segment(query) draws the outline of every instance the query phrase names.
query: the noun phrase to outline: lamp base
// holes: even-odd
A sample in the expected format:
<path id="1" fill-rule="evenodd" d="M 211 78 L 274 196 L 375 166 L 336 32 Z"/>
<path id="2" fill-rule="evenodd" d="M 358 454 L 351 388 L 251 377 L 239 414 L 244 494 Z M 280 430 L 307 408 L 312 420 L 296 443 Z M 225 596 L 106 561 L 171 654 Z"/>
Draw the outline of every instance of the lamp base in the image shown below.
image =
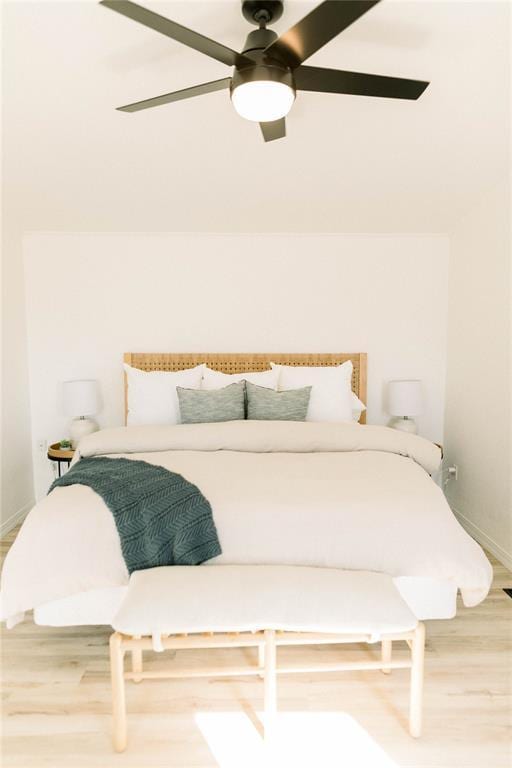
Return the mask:
<path id="1" fill-rule="evenodd" d="M 82 417 L 73 419 L 70 425 L 69 434 L 71 440 L 72 448 L 75 449 L 81 439 L 87 435 L 97 431 L 99 427 L 95 421 L 91 419 Z"/>
<path id="2" fill-rule="evenodd" d="M 395 429 L 406 432 L 412 434 L 417 434 L 418 430 L 417 424 L 413 418 L 403 417 L 398 417 L 389 421 L 389 426 Z"/>

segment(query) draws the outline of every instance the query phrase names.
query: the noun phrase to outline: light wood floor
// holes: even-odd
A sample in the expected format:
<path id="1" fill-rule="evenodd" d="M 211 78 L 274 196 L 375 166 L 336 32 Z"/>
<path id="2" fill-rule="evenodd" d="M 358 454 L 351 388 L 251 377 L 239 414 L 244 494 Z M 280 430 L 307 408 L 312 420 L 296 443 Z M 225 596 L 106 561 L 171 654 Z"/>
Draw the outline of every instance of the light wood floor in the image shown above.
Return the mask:
<path id="1" fill-rule="evenodd" d="M 278 759 L 263 756 L 258 716 L 262 703 L 262 681 L 250 678 L 204 680 L 152 681 L 127 685 L 129 747 L 122 756 L 111 752 L 108 647 L 109 627 L 93 627 L 56 629 L 36 626 L 30 621 L 2 633 L 3 715 L 2 767 L 30 768 L 49 766 L 53 768 L 150 768 L 157 766 L 168 768 L 248 768 L 262 765 L 361 768 L 511 768 L 511 723 L 512 600 L 501 589 L 512 584 L 512 575 L 491 558 L 495 573 L 493 589 L 483 604 L 469 610 L 461 606 L 454 621 L 427 622 L 426 682 L 423 738 L 413 742 L 406 730 L 408 673 L 397 669 L 389 677 L 376 672 L 283 676 L 279 681 Z M 330 660 L 338 653 L 348 653 L 350 657 L 369 653 L 361 645 L 343 651 L 330 646 L 280 651 L 300 661 L 310 658 Z M 201 661 L 206 651 L 180 653 L 175 663 Z M 248 651 L 216 651 L 231 664 Z M 0 544 L 3 557 L 15 535 L 15 530 Z M 153 655 L 150 665 L 162 664 L 162 657 Z"/>

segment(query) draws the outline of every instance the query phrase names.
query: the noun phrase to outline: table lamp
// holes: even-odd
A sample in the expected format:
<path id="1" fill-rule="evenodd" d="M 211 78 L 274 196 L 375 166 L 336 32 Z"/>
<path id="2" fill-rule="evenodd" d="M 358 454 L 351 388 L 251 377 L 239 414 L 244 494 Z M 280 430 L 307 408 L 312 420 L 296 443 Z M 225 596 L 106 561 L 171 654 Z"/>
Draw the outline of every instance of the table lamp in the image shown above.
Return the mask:
<path id="1" fill-rule="evenodd" d="M 97 430 L 98 426 L 94 420 L 89 417 L 97 413 L 99 409 L 99 400 L 98 389 L 96 380 L 72 380 L 63 382 L 63 392 L 64 410 L 67 415 L 72 417 L 69 433 L 73 449 L 75 448 L 82 437 Z"/>
<path id="2" fill-rule="evenodd" d="M 419 380 L 393 380 L 388 383 L 388 412 L 395 417 L 389 424 L 391 427 L 414 434 L 417 433 L 417 425 L 413 417 L 421 414 L 423 410 L 423 401 L 422 382 Z"/>

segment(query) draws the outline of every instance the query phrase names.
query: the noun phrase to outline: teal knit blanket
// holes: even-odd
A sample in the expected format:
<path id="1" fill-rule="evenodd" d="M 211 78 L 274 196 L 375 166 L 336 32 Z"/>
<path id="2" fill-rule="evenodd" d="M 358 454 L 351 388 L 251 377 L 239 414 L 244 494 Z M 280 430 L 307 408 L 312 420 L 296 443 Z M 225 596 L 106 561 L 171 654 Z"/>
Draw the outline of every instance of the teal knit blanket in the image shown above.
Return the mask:
<path id="1" fill-rule="evenodd" d="M 54 488 L 76 484 L 88 486 L 100 495 L 113 515 L 120 539 L 123 556 L 129 572 L 166 565 L 195 565 L 221 554 L 220 546 L 210 504 L 197 487 L 179 475 L 164 468 L 142 461 L 119 458 L 95 457 L 81 459 L 63 476 L 55 480 L 50 488 L 49 494 Z"/>

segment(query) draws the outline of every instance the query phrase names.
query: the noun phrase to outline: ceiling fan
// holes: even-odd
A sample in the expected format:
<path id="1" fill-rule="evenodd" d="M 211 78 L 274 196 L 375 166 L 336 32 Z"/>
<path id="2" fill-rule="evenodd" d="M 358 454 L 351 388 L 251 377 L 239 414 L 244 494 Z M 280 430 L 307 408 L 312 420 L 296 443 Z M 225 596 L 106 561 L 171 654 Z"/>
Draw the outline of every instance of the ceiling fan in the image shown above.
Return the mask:
<path id="1" fill-rule="evenodd" d="M 325 0 L 280 37 L 266 26 L 280 19 L 283 9 L 283 0 L 242 0 L 242 13 L 248 21 L 258 25 L 258 29 L 249 32 L 242 52 L 238 53 L 230 48 L 128 0 L 101 0 L 100 4 L 221 62 L 234 69 L 231 76 L 119 107 L 120 112 L 133 112 L 228 88 L 236 111 L 247 120 L 259 122 L 264 140 L 270 141 L 284 137 L 286 133 L 285 117 L 294 103 L 296 90 L 413 100 L 417 100 L 430 83 L 423 81 L 307 66 L 303 64 L 309 57 L 373 7 L 381 0 Z"/>

